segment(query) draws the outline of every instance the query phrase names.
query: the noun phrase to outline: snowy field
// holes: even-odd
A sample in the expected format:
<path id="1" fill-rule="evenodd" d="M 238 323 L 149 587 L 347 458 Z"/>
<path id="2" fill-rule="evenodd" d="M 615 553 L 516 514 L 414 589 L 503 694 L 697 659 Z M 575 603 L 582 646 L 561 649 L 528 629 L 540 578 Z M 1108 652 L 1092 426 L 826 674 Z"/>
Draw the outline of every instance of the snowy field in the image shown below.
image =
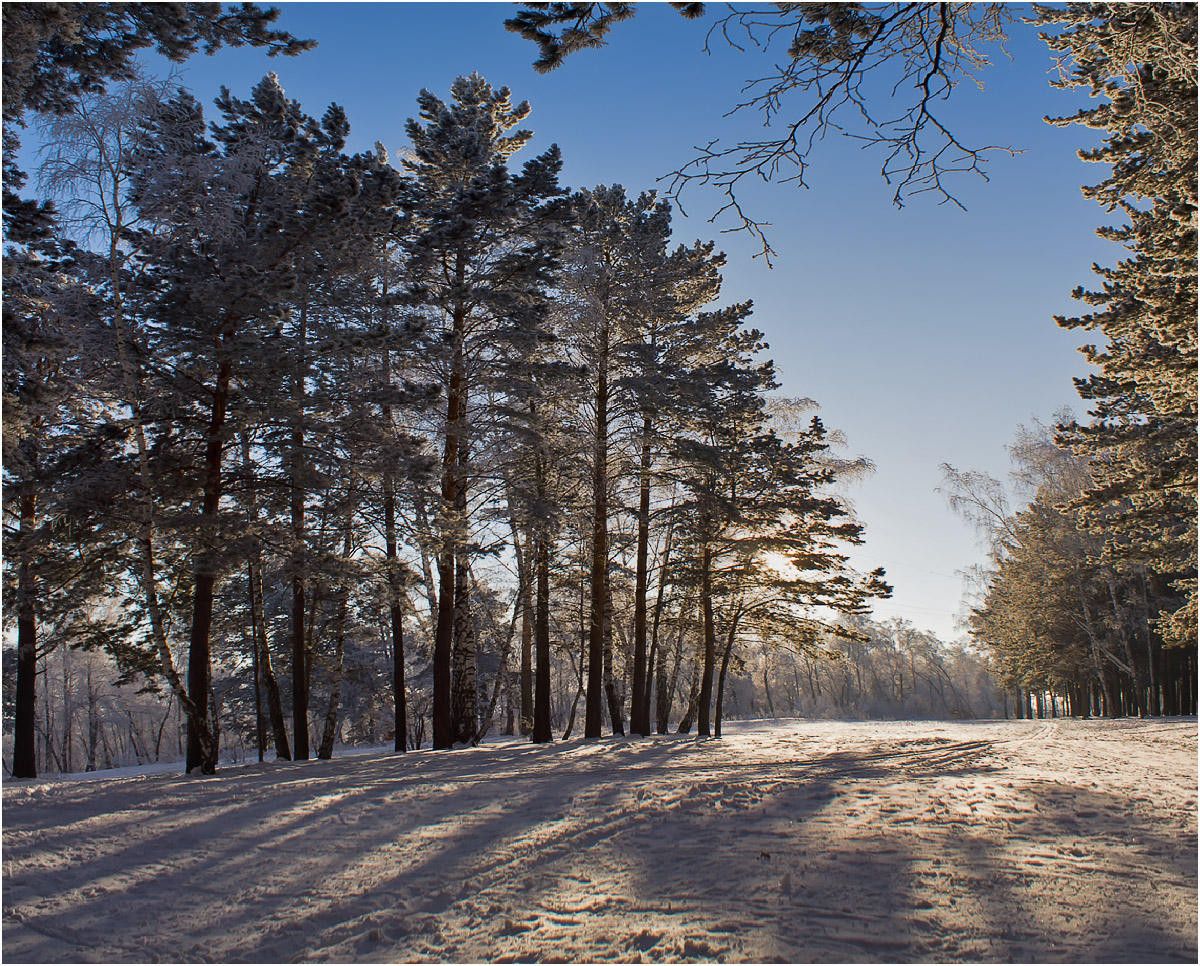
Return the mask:
<path id="1" fill-rule="evenodd" d="M 455 753 L 364 754 L 327 762 L 252 764 L 203 781 L 163 774 L 28 784 L 7 782 L 3 790 L 3 959 L 7 963 L 73 961 L 432 961 L 627 960 L 885 961 L 1197 961 L 1197 720 L 854 723 L 779 721 L 734 724 L 721 742 L 678 737 L 533 746 L 507 741 Z"/>

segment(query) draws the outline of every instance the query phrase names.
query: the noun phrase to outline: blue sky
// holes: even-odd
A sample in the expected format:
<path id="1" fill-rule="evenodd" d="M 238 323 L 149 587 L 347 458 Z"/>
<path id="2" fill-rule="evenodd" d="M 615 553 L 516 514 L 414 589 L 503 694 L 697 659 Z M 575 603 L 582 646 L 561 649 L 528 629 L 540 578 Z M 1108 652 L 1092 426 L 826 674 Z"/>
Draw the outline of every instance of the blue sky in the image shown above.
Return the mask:
<path id="1" fill-rule="evenodd" d="M 774 270 L 753 257 L 756 243 L 742 233 L 719 236 L 728 258 L 724 299 L 756 301 L 754 324 L 766 333 L 786 394 L 817 399 L 826 423 L 847 433 L 850 450 L 876 462 L 876 473 L 849 493 L 867 529 L 867 545 L 855 554 L 862 566 L 884 565 L 896 589 L 893 599 L 876 607 L 878 616 L 900 616 L 951 639 L 962 586 L 958 571 L 983 559 L 974 536 L 935 492 L 941 461 L 1002 474 L 1008 469 L 1004 448 L 1017 424 L 1078 402 L 1070 379 L 1084 372 L 1078 335 L 1057 329 L 1051 316 L 1072 311 L 1070 289 L 1089 280 L 1091 262 L 1112 263 L 1120 251 L 1093 234 L 1105 215 L 1078 190 L 1103 175 L 1075 155 L 1089 132 L 1044 124 L 1043 115 L 1074 112 L 1079 96 L 1052 90 L 1050 54 L 1030 26 L 1013 24 L 1009 53 L 984 74 L 985 90 L 962 87 L 945 114 L 964 139 L 1023 148 L 1016 158 L 994 157 L 989 183 L 963 176 L 956 184 L 967 211 L 920 196 L 898 211 L 878 170 L 883 158 L 836 136 L 817 146 L 805 191 L 789 185 L 755 186 L 744 201 L 773 222 Z M 347 108 L 356 150 L 380 141 L 394 151 L 405 146 L 404 125 L 423 86 L 444 97 L 454 77 L 476 70 L 533 105 L 534 152 L 556 141 L 564 151 L 566 184 L 620 183 L 636 193 L 689 159 L 691 146 L 716 136 L 754 129 L 756 119 L 721 121 L 745 80 L 763 71 L 762 55 L 720 47 L 704 54 L 705 21 L 687 22 L 663 5 L 642 4 L 637 18 L 614 29 L 608 49 L 579 53 L 546 77 L 531 69 L 537 48 L 502 28 L 509 4 L 283 4 L 279 25 L 320 45 L 298 58 L 268 58 L 257 50 L 236 50 L 190 60 L 179 76 L 206 103 L 223 83 L 242 95 L 268 70 L 277 72 L 286 91 L 316 115 L 332 100 Z M 711 238 L 729 223 L 707 224 L 720 200 L 697 190 L 684 198 L 691 218 L 676 217 L 677 239 Z"/>

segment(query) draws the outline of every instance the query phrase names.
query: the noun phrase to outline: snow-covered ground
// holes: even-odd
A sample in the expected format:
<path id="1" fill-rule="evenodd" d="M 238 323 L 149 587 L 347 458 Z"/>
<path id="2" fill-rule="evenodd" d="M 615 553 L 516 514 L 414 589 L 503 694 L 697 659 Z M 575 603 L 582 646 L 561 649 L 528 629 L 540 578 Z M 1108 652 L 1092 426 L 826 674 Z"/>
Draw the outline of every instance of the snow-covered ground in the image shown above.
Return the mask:
<path id="1" fill-rule="evenodd" d="M 328 762 L 251 764 L 206 780 L 162 775 L 34 784 L 6 783 L 3 792 L 3 959 L 7 962 L 104 961 L 383 961 L 638 960 L 870 961 L 1197 961 L 1197 728 L 1195 718 L 1159 721 L 889 722 L 754 721 L 731 726 L 721 742 L 677 737 L 532 746 L 509 741 L 451 753 L 365 754 Z"/>

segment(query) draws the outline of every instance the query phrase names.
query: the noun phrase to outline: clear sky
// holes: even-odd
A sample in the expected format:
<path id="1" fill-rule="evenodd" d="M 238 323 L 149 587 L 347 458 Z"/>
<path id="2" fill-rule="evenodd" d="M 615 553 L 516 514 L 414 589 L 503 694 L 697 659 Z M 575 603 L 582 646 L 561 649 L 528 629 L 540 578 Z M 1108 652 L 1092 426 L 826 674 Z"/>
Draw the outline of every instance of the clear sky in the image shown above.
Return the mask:
<path id="1" fill-rule="evenodd" d="M 1032 27 L 1014 23 L 1010 54 L 985 73 L 986 89 L 961 88 L 945 114 L 965 140 L 1022 147 L 1023 155 L 991 161 L 989 183 L 964 177 L 956 183 L 967 212 L 920 197 L 898 212 L 878 171 L 883 158 L 844 138 L 831 137 L 815 151 L 807 191 L 786 185 L 756 187 L 745 194 L 753 211 L 770 217 L 775 269 L 754 258 L 755 242 L 741 233 L 720 236 L 729 258 L 724 298 L 755 300 L 754 324 L 766 333 L 786 393 L 818 400 L 825 423 L 847 433 L 851 450 L 876 462 L 875 475 L 849 492 L 868 534 L 855 559 L 864 566 L 884 565 L 895 587 L 894 599 L 876 606 L 877 616 L 901 616 L 950 640 L 962 595 L 961 569 L 983 560 L 974 536 L 937 495 L 940 462 L 1003 473 L 1008 469 L 1004 448 L 1017 424 L 1069 404 L 1080 410 L 1071 379 L 1084 371 L 1079 335 L 1057 329 L 1051 316 L 1071 310 L 1070 289 L 1089 280 L 1091 262 L 1112 263 L 1120 250 L 1093 235 L 1105 214 L 1080 194 L 1079 185 L 1099 181 L 1103 173 L 1075 156 L 1088 132 L 1045 125 L 1043 115 L 1073 113 L 1079 97 L 1050 88 L 1052 61 Z M 270 69 L 311 114 L 335 100 L 348 110 L 355 150 L 381 141 L 393 151 L 405 147 L 404 126 L 422 86 L 444 97 L 455 76 L 476 70 L 532 104 L 533 152 L 557 141 L 565 156 L 564 182 L 576 187 L 619 182 L 635 193 L 689 159 L 689 149 L 718 135 L 753 130 L 757 120 L 721 121 L 744 81 L 764 70 L 762 55 L 715 46 L 712 56 L 702 52 L 706 22 L 688 22 L 663 5 L 643 4 L 635 20 L 615 27 L 609 48 L 579 53 L 546 77 L 531 69 L 537 48 L 502 27 L 512 5 L 467 3 L 283 3 L 279 25 L 320 45 L 298 58 L 269 58 L 259 51 L 239 50 L 189 60 L 180 79 L 208 104 L 222 83 L 243 96 Z M 710 238 L 727 224 L 706 224 L 719 199 L 698 190 L 684 199 L 691 218 L 676 217 L 676 239 Z"/>

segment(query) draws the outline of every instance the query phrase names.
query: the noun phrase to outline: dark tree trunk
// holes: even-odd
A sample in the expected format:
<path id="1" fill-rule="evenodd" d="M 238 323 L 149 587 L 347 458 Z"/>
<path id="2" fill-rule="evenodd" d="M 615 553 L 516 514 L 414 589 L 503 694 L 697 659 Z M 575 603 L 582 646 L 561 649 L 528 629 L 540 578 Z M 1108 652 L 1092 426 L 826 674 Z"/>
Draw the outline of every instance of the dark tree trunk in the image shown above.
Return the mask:
<path id="1" fill-rule="evenodd" d="M 676 694 L 680 668 L 682 663 L 684 642 L 684 632 L 681 627 L 676 633 L 670 672 L 665 689 L 660 690 L 660 703 L 657 709 L 657 724 L 659 734 L 666 734 L 669 730 L 669 717 Z"/>
<path id="2" fill-rule="evenodd" d="M 645 734 L 654 733 L 651 725 L 654 693 L 656 682 L 655 674 L 658 657 L 658 636 L 651 634 L 648 647 L 646 662 L 646 678 L 643 691 L 641 711 Z"/>
<path id="3" fill-rule="evenodd" d="M 636 547 L 634 636 L 630 731 L 635 734 L 646 735 L 650 733 L 647 676 L 647 604 L 648 582 L 649 521 L 650 514 L 651 420 L 648 415 L 643 417 L 643 436 L 639 472 L 638 530 Z"/>
<path id="4" fill-rule="evenodd" d="M 521 582 L 523 597 L 520 603 L 522 610 L 520 668 L 520 733 L 525 736 L 532 733 L 534 715 L 533 628 L 534 623 L 533 602 L 535 594 L 533 589 L 535 561 L 530 559 L 531 541 L 527 538 L 525 542 L 525 553 L 519 556 L 519 563 L 524 572 L 524 576 Z"/>
<path id="5" fill-rule="evenodd" d="M 659 581 L 651 633 L 651 648 L 656 657 L 656 666 L 654 675 L 655 691 L 656 728 L 657 734 L 666 734 L 668 730 L 668 721 L 671 702 L 670 688 L 674 685 L 667 677 L 667 659 L 666 648 L 659 645 L 659 636 L 664 602 L 667 568 L 672 545 L 672 530 L 668 530 L 666 541 L 660 566 Z M 646 715 L 647 725 L 649 721 L 649 687 L 647 687 L 646 702 L 647 706 Z"/>
<path id="6" fill-rule="evenodd" d="M 453 648 L 455 567 L 455 559 L 452 551 L 442 553 L 438 561 L 439 590 L 438 599 L 438 618 L 434 645 L 433 664 L 433 726 L 432 737 L 434 749 L 444 749 L 453 747 L 453 734 L 451 706 L 451 661 Z"/>
<path id="7" fill-rule="evenodd" d="M 613 670 L 613 611 L 610 590 L 606 582 L 605 626 L 603 656 L 604 685 L 611 728 L 614 735 L 624 735 L 625 731 L 621 699 L 617 690 Z"/>
<path id="8" fill-rule="evenodd" d="M 478 730 L 477 677 L 475 631 L 470 612 L 470 568 L 465 554 L 460 554 L 456 562 L 454 632 L 452 663 L 452 693 L 453 737 L 455 742 L 470 743 L 474 741 Z"/>
<path id="9" fill-rule="evenodd" d="M 534 646 L 536 653 L 536 678 L 534 684 L 534 710 L 532 740 L 539 743 L 553 741 L 550 716 L 551 691 L 550 670 L 549 596 L 549 545 L 543 535 L 536 540 L 535 555 L 536 579 L 536 609 L 534 635 Z"/>
<path id="10" fill-rule="evenodd" d="M 711 552 L 706 539 L 701 548 L 701 569 L 700 590 L 702 618 L 703 646 L 703 668 L 701 680 L 697 721 L 697 735 L 702 736 L 710 736 L 710 714 L 713 691 L 713 682 L 715 666 L 715 634 L 711 593 Z"/>
<path id="11" fill-rule="evenodd" d="M 329 700 L 320 744 L 317 758 L 327 760 L 331 758 L 338 729 L 344 662 L 345 638 L 348 614 L 350 589 L 348 585 L 344 584 L 337 588 L 336 646 L 335 657 Z M 351 475 L 343 528 L 342 559 L 349 559 L 353 543 L 352 521 L 357 507 L 357 495 L 354 479 Z"/>
<path id="12" fill-rule="evenodd" d="M 459 535 L 463 522 L 456 519 L 459 505 L 460 440 L 465 388 L 465 368 L 464 347 L 466 309 L 461 303 L 455 307 L 452 316 L 453 352 L 447 398 L 446 435 L 442 466 L 443 537 L 438 562 L 439 589 L 437 622 L 433 658 L 433 748 L 438 749 L 452 748 L 454 741 L 454 719 L 452 705 L 452 665 L 457 607 L 455 600 L 456 577 L 455 568 Z M 460 286 L 465 276 L 465 263 L 461 253 L 456 260 L 456 278 Z"/>
<path id="13" fill-rule="evenodd" d="M 764 656 L 763 669 L 763 685 L 765 698 L 769 717 L 774 718 L 776 714 L 775 708 L 770 690 L 769 679 L 769 671 L 768 662 Z"/>
<path id="14" fill-rule="evenodd" d="M 250 566 L 251 608 L 255 616 L 256 638 L 263 683 L 266 691 L 268 714 L 272 728 L 277 759 L 291 760 L 289 742 L 279 688 L 275 675 L 267 637 L 262 607 L 262 565 L 256 562 Z"/>
<path id="15" fill-rule="evenodd" d="M 277 759 L 290 760 L 289 744 L 278 686 L 275 676 L 266 633 L 262 585 L 261 549 L 256 546 L 248 562 L 247 576 L 252 642 L 254 657 L 256 717 L 259 749 L 259 761 L 263 760 L 266 746 L 265 727 L 262 705 L 262 689 L 266 691 L 267 712 L 273 732 Z M 250 440 L 248 435 L 242 435 L 242 467 L 247 480 L 252 481 L 253 470 L 250 455 Z M 249 511 L 252 517 L 258 516 L 254 482 L 248 484 Z"/>
<path id="16" fill-rule="evenodd" d="M 292 585 L 291 623 L 290 628 L 292 655 L 293 693 L 292 697 L 293 715 L 293 752 L 295 761 L 309 759 L 308 703 L 309 691 L 307 677 L 308 668 L 305 629 L 305 585 L 302 577 L 294 575 Z"/>
<path id="17" fill-rule="evenodd" d="M 716 692 L 716 706 L 714 720 L 714 737 L 721 738 L 723 700 L 726 678 L 736 632 L 736 618 L 734 618 L 723 650 Z"/>
<path id="18" fill-rule="evenodd" d="M 294 411 L 292 424 L 290 500 L 291 532 L 293 541 L 291 626 L 293 689 L 293 753 L 295 760 L 307 760 L 310 754 L 308 711 L 309 698 L 308 651 L 305 630 L 306 605 L 305 568 L 305 481 L 302 477 L 305 468 L 304 447 L 305 380 L 306 374 L 307 306 L 302 300 L 298 333 L 299 350 L 295 364 L 292 389 Z"/>
<path id="19" fill-rule="evenodd" d="M 20 530 L 18 584 L 18 659 L 14 727 L 13 778 L 37 778 L 35 743 L 36 719 L 37 631 L 30 543 L 36 522 L 36 500 L 30 483 L 23 483 L 19 500 Z"/>
<path id="20" fill-rule="evenodd" d="M 585 709 L 585 738 L 599 738 L 602 732 L 602 717 L 606 616 L 608 593 L 607 569 L 608 565 L 607 522 L 608 368 L 609 335 L 607 319 L 602 319 L 600 327 L 595 395 L 595 431 L 593 441 L 593 510 L 588 680 Z"/>
<path id="21" fill-rule="evenodd" d="M 693 665 L 688 705 L 677 729 L 677 733 L 682 734 L 690 733 L 695 717 L 698 701 L 700 674 L 700 666 L 698 662 Z"/>
<path id="22" fill-rule="evenodd" d="M 329 702 L 325 718 L 323 731 L 317 754 L 318 759 L 331 760 L 338 727 L 343 668 L 346 618 L 348 593 L 343 590 L 338 609 L 336 643 L 336 660 L 330 690 Z"/>
<path id="23" fill-rule="evenodd" d="M 385 551 L 390 593 L 389 608 L 392 652 L 392 680 L 394 727 L 394 751 L 405 753 L 408 749 L 404 640 L 403 635 L 403 603 L 396 522 L 395 477 L 389 468 L 383 476 Z M 383 351 L 383 379 L 386 387 L 391 388 L 392 382 L 391 357 L 390 350 L 385 347 Z M 389 435 L 394 429 L 392 406 L 386 402 L 382 407 L 382 413 Z M 385 243 L 384 254 L 383 292 L 385 299 L 388 293 L 387 254 Z"/>
<path id="24" fill-rule="evenodd" d="M 219 363 L 206 435 L 203 491 L 200 522 L 200 541 L 197 570 L 194 575 L 194 592 L 188 668 L 188 737 L 185 769 L 189 774 L 198 767 L 203 774 L 215 774 L 219 749 L 208 720 L 210 684 L 210 637 L 216 572 L 212 542 L 222 487 L 223 437 L 233 362 L 224 345 Z"/>

